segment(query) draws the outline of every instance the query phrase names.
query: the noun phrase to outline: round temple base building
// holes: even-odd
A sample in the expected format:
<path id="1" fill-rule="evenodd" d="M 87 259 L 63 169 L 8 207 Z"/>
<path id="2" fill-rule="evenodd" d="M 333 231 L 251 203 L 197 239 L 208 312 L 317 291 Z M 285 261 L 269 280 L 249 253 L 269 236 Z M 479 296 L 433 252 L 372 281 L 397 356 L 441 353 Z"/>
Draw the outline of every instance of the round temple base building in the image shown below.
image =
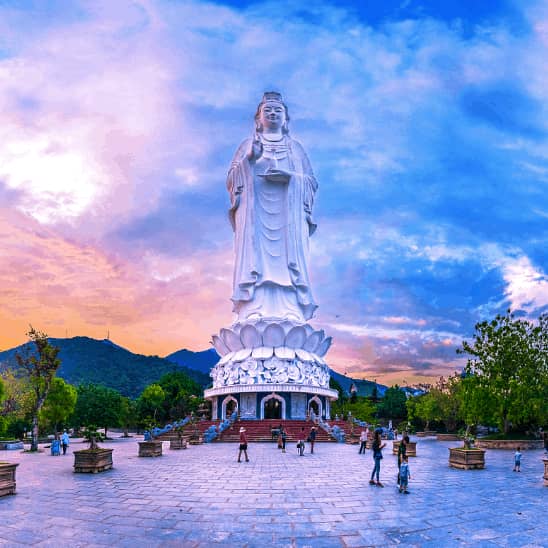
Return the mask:
<path id="1" fill-rule="evenodd" d="M 242 420 L 270 419 L 291 420 L 315 416 L 330 419 L 330 402 L 338 397 L 337 391 L 329 388 L 329 369 L 323 358 L 331 343 L 331 337 L 326 337 L 322 330 L 316 331 L 308 324 L 295 325 L 290 321 L 261 320 L 255 323 L 236 324 L 230 329 L 222 329 L 219 335 L 213 336 L 213 344 L 222 357 L 212 370 L 213 388 L 205 390 L 205 397 L 212 402 L 212 419 L 226 419 L 236 410 Z"/>

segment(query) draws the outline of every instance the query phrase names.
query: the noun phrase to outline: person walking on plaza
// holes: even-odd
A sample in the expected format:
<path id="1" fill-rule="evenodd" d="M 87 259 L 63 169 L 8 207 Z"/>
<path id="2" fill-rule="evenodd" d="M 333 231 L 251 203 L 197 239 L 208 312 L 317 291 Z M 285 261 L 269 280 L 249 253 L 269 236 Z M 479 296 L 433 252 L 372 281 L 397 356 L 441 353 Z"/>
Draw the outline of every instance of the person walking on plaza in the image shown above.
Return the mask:
<path id="1" fill-rule="evenodd" d="M 359 438 L 360 444 L 359 454 L 365 454 L 366 448 L 367 438 L 367 434 L 365 430 L 362 430 Z"/>
<path id="2" fill-rule="evenodd" d="M 282 453 L 284 453 L 286 452 L 286 448 L 287 434 L 284 428 L 282 426 L 281 430 L 282 448 Z"/>
<path id="3" fill-rule="evenodd" d="M 408 456 L 404 455 L 399 471 L 399 493 L 409 494 L 408 487 L 408 482 L 411 477 L 408 462 Z"/>
<path id="4" fill-rule="evenodd" d="M 398 471 L 397 482 L 400 486 L 400 470 L 403 460 L 407 455 L 406 450 L 407 452 L 407 444 L 409 443 L 409 439 L 408 435 L 403 435 L 402 439 L 398 447 Z"/>
<path id="5" fill-rule="evenodd" d="M 522 455 L 520 451 L 520 447 L 517 447 L 517 449 L 514 455 L 514 466 L 513 471 L 521 472 L 520 471 L 521 459 Z"/>
<path id="6" fill-rule="evenodd" d="M 299 436 L 297 447 L 299 452 L 299 456 L 304 456 L 305 444 L 304 440 L 305 436 L 304 427 L 301 427 L 301 430 Z"/>
<path id="7" fill-rule="evenodd" d="M 63 455 L 66 455 L 66 452 L 69 445 L 69 436 L 66 430 L 65 429 L 61 437 L 61 441 L 63 453 Z"/>
<path id="8" fill-rule="evenodd" d="M 382 443 L 380 430 L 375 430 L 373 443 L 372 447 L 374 462 L 374 466 L 369 483 L 381 487 L 385 487 L 380 481 L 380 462 L 383 457 L 382 450 L 386 445 L 385 443 Z M 373 480 L 376 475 L 376 482 Z"/>
<path id="9" fill-rule="evenodd" d="M 317 433 L 316 430 L 315 426 L 312 426 L 311 430 L 309 434 L 308 439 L 310 443 L 310 453 L 313 454 L 314 452 L 314 447 Z"/>
<path id="10" fill-rule="evenodd" d="M 239 431 L 239 439 L 240 443 L 239 447 L 238 462 L 241 462 L 241 456 L 243 451 L 245 458 L 246 462 L 249 462 L 247 451 L 248 444 L 246 434 L 245 436 L 245 431 L 246 431 L 244 427 L 241 427 Z"/>

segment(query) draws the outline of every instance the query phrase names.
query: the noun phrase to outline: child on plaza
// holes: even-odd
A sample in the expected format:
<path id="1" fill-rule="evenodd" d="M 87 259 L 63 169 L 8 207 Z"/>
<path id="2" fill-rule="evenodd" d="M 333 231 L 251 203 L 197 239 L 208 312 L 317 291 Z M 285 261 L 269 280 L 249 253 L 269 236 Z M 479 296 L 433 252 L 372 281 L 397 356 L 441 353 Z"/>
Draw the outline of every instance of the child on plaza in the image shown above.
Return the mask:
<path id="1" fill-rule="evenodd" d="M 513 471 L 521 472 L 520 471 L 521 457 L 522 455 L 520 451 L 520 447 L 517 447 L 517 449 L 514 455 L 514 466 Z"/>
<path id="2" fill-rule="evenodd" d="M 409 494 L 408 488 L 408 482 L 411 477 L 408 462 L 408 456 L 404 455 L 400 468 L 399 475 L 399 493 Z"/>

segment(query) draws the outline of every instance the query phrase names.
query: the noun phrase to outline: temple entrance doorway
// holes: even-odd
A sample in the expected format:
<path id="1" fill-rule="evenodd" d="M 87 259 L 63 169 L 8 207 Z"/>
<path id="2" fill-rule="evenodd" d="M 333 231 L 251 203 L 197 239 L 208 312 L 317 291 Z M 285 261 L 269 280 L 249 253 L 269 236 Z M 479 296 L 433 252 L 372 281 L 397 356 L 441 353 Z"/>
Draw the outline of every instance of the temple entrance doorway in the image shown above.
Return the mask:
<path id="1" fill-rule="evenodd" d="M 273 398 L 265 402 L 264 409 L 264 419 L 282 419 L 281 412 L 281 407 L 280 402 L 276 399 Z"/>
<path id="2" fill-rule="evenodd" d="M 285 401 L 283 397 L 277 394 L 273 393 L 261 399 L 261 408 L 260 406 L 261 419 L 280 419 L 284 420 L 286 418 Z"/>
<path id="3" fill-rule="evenodd" d="M 309 416 L 312 417 L 317 418 L 322 417 L 322 407 L 321 400 L 316 396 L 310 400 L 308 407 Z"/>
<path id="4" fill-rule="evenodd" d="M 227 396 L 222 403 L 222 420 L 229 418 L 234 412 L 238 410 L 238 403 L 236 399 L 232 396 Z"/>

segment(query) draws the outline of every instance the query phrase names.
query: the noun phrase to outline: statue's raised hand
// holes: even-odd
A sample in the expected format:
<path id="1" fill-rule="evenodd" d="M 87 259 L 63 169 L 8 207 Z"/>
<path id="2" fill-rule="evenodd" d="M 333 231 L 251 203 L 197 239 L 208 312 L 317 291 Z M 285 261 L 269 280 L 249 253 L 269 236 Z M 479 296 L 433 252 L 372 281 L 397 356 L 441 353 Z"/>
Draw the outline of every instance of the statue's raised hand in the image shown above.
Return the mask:
<path id="1" fill-rule="evenodd" d="M 258 137 L 255 137 L 251 143 L 247 155 L 247 157 L 250 162 L 254 162 L 260 158 L 263 152 L 263 146 L 261 142 Z"/>

